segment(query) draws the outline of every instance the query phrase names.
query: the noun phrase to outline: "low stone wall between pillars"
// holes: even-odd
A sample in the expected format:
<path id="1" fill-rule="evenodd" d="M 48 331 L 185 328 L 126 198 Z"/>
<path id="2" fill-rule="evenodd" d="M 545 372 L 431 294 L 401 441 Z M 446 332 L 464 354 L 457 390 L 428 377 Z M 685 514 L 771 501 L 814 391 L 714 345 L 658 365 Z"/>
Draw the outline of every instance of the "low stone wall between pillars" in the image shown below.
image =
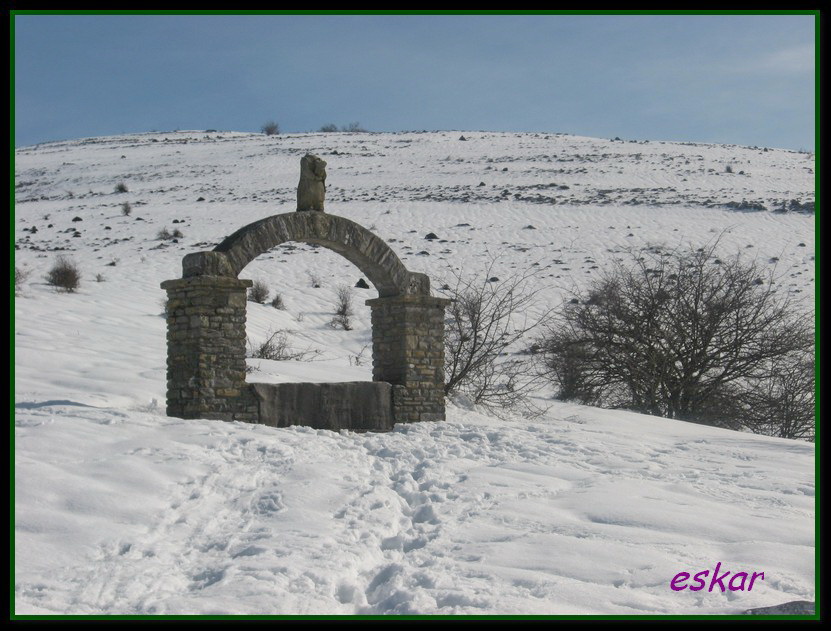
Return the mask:
<path id="1" fill-rule="evenodd" d="M 260 424 L 276 427 L 286 427 L 296 425 L 335 431 L 346 429 L 356 431 L 388 431 L 393 429 L 394 422 L 392 414 L 392 385 L 382 382 L 338 382 L 334 383 L 283 383 L 277 384 L 255 383 L 249 385 L 259 404 Z"/>
<path id="2" fill-rule="evenodd" d="M 439 421 L 445 419 L 444 386 L 444 327 L 445 307 L 450 300 L 423 295 L 401 295 L 367 300 L 366 304 L 371 307 L 373 338 L 373 380 L 393 383 L 392 407 L 395 422 Z"/>
<path id="3" fill-rule="evenodd" d="M 186 419 L 197 418 L 259 422 L 258 403 L 245 382 L 246 333 L 245 329 L 247 290 L 253 281 L 220 276 L 193 276 L 187 278 L 165 281 L 160 286 L 167 291 L 168 358 L 167 363 L 167 415 Z"/>

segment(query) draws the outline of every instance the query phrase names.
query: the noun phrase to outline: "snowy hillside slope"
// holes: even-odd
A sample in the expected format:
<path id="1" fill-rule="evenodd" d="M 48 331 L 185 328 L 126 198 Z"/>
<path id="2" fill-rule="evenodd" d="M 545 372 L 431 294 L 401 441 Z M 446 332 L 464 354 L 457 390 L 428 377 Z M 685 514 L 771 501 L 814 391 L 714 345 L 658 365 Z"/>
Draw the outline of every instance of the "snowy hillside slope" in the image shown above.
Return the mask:
<path id="1" fill-rule="evenodd" d="M 813 155 L 783 150 L 685 143 L 619 141 L 550 134 L 443 132 L 264 135 L 226 132 L 178 131 L 56 142 L 15 151 L 15 264 L 30 274 L 15 302 L 15 613 L 337 613 L 545 613 L 549 614 L 726 613 L 814 596 L 814 446 L 631 414 L 554 402 L 541 390 L 536 402 L 549 410 L 538 419 L 495 419 L 461 405 L 449 405 L 447 423 L 399 426 L 390 434 L 356 434 L 165 418 L 165 344 L 162 281 L 180 276 L 182 255 L 209 248 L 246 223 L 293 209 L 300 157 L 309 150 L 327 160 L 327 211 L 350 218 L 384 237 L 410 270 L 428 273 L 435 291 L 456 270 L 500 277 L 533 268 L 540 311 L 591 279 L 610 260 L 629 246 L 703 244 L 717 237 L 725 255 L 739 252 L 776 268 L 781 288 L 814 309 Z M 354 286 L 361 272 L 331 251 L 292 242 L 256 259 L 241 273 L 281 293 L 287 310 L 249 303 L 247 331 L 254 344 L 283 329 L 293 349 L 309 351 L 309 363 L 251 360 L 253 381 L 331 381 L 371 379 L 369 310 L 362 302 L 378 293 L 354 288 L 353 331 L 329 328 L 338 285 Z M 676 573 L 711 569 L 719 562 L 732 571 L 766 572 L 753 591 L 673 591 L 668 584 Z M 57 293 L 42 278 L 60 254 L 72 257 L 83 274 L 78 293 Z M 183 233 L 176 241 L 157 237 L 164 228 Z"/>

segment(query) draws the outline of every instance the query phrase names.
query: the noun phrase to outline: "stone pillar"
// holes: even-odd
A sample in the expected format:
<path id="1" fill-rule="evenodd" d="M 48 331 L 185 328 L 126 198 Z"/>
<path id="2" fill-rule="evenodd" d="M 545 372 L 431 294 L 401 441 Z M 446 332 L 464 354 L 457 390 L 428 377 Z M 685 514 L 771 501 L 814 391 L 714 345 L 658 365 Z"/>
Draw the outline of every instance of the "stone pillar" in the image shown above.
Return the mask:
<path id="1" fill-rule="evenodd" d="M 444 389 L 444 309 L 449 300 L 422 295 L 403 295 L 366 300 L 366 304 L 371 307 L 373 338 L 373 380 L 393 383 L 393 422 L 407 422 L 445 420 Z"/>
<path id="2" fill-rule="evenodd" d="M 247 290 L 253 283 L 249 280 L 242 280 L 225 276 L 198 275 L 164 282 L 160 286 L 167 291 L 168 356 L 167 361 L 167 415 L 181 418 L 199 418 L 259 422 L 257 403 L 245 382 L 246 333 L 245 329 Z"/>

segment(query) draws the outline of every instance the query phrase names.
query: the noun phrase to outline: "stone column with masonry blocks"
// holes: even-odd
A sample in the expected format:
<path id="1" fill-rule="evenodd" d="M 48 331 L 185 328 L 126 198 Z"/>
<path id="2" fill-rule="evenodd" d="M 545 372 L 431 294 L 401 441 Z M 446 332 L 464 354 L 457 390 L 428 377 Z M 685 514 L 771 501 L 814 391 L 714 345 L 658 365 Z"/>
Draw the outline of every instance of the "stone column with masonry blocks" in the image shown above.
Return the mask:
<path id="1" fill-rule="evenodd" d="M 212 275 L 208 276 L 195 276 L 162 282 L 161 287 L 167 291 L 168 356 L 167 363 L 167 415 L 180 418 L 201 418 L 258 422 L 257 404 L 245 382 L 246 333 L 245 329 L 247 290 L 253 281 Z"/>
<path id="2" fill-rule="evenodd" d="M 424 295 L 402 295 L 367 300 L 366 304 L 371 307 L 373 338 L 373 380 L 393 383 L 393 416 L 396 422 L 435 421 L 445 419 L 444 388 L 444 326 L 445 306 L 450 300 Z"/>

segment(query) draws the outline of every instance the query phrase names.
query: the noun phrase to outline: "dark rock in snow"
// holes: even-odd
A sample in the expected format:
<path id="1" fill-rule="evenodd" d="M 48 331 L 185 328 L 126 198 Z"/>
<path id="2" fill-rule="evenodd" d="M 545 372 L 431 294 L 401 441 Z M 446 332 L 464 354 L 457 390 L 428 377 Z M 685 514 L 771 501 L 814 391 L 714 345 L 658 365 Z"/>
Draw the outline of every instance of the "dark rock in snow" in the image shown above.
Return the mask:
<path id="1" fill-rule="evenodd" d="M 355 285 L 356 288 L 368 289 L 370 288 L 369 286 L 363 278 L 360 278 Z"/>
<path id="2" fill-rule="evenodd" d="M 432 240 L 440 238 L 434 233 L 432 232 L 430 233 L 428 233 L 424 238 L 428 240 Z"/>

